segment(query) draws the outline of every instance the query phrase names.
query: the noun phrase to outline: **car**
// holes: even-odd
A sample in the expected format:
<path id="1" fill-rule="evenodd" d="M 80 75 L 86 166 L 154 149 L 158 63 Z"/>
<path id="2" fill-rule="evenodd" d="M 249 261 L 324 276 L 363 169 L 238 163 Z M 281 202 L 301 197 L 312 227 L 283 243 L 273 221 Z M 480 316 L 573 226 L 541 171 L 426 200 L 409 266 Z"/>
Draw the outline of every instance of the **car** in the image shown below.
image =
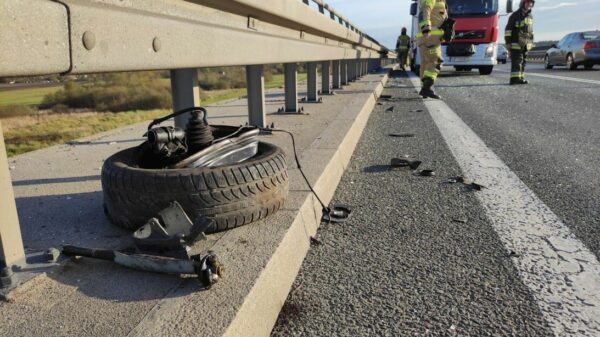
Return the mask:
<path id="1" fill-rule="evenodd" d="M 561 39 L 558 43 L 553 45 L 545 54 L 544 59 L 545 69 L 551 69 L 555 66 L 565 66 L 570 70 L 575 70 L 579 65 L 583 65 L 585 69 L 591 69 L 596 64 L 600 64 L 600 30 L 594 31 L 576 32 L 568 34 Z"/>
<path id="2" fill-rule="evenodd" d="M 508 52 L 504 45 L 498 45 L 497 58 L 498 63 L 506 64 L 507 62 Z"/>

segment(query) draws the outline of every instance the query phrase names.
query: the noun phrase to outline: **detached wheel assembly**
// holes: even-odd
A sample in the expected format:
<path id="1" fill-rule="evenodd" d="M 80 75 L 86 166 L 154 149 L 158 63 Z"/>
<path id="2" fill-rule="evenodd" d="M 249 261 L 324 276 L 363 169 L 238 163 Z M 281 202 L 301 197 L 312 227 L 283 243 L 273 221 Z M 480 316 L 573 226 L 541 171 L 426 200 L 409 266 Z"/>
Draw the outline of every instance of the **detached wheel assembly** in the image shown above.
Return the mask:
<path id="1" fill-rule="evenodd" d="M 278 146 L 258 141 L 255 147 L 256 154 L 251 157 L 225 164 L 214 160 L 209 164 L 197 167 L 174 168 L 173 159 L 161 161 L 149 142 L 145 142 L 139 146 L 121 151 L 108 158 L 103 165 L 101 177 L 106 213 L 111 223 L 134 231 L 143 225 L 159 211 L 169 206 L 173 201 L 177 201 L 192 220 L 201 215 L 215 219 L 215 227 L 207 229 L 207 233 L 221 231 L 245 225 L 264 218 L 280 209 L 288 196 L 288 174 L 285 154 Z M 235 138 L 222 135 L 238 135 L 240 128 L 228 126 L 207 126 L 216 138 L 235 143 Z M 221 142 L 212 144 L 216 149 L 212 154 L 225 151 L 227 157 L 236 157 L 235 144 L 224 149 Z"/>

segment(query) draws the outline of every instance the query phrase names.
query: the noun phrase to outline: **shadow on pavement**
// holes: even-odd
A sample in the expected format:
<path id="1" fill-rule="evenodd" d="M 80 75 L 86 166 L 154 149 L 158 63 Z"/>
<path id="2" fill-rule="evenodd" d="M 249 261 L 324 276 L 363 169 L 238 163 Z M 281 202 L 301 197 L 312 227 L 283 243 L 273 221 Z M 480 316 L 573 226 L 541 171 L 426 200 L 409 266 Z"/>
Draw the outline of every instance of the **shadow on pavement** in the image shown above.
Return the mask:
<path id="1" fill-rule="evenodd" d="M 32 185 L 53 184 L 68 183 L 88 181 L 99 181 L 101 177 L 100 175 L 94 175 L 92 176 L 68 177 L 61 178 L 41 179 L 25 180 L 13 181 L 13 186 L 25 186 Z"/>

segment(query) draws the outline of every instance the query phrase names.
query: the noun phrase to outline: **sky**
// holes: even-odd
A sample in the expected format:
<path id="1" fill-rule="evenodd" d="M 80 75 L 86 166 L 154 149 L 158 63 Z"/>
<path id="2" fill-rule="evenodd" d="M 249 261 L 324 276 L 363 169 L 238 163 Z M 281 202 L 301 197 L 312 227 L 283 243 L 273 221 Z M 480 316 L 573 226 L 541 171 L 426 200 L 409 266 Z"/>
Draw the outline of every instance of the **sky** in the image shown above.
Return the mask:
<path id="1" fill-rule="evenodd" d="M 350 20 L 361 30 L 389 48 L 393 48 L 402 27 L 407 27 L 410 35 L 411 18 L 409 12 L 411 0 L 324 0 L 331 6 Z M 558 40 L 568 33 L 576 31 L 593 30 L 600 30 L 600 0 L 536 0 L 533 10 L 535 41 L 550 40 Z M 503 15 L 500 19 L 500 37 L 502 37 L 507 18 Z M 506 0 L 498 0 L 500 4 L 500 13 L 504 15 Z M 519 0 L 513 0 L 514 9 L 518 8 Z"/>

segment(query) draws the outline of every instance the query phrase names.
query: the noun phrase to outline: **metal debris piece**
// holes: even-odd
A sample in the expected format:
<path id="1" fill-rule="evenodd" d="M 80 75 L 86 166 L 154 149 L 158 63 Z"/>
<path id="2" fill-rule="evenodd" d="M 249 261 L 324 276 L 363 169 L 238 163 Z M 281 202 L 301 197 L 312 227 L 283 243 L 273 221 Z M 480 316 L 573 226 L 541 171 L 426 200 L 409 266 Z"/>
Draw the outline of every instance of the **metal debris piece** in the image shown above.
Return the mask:
<path id="1" fill-rule="evenodd" d="M 159 212 L 157 218 L 151 218 L 148 222 L 133 233 L 133 239 L 137 248 L 141 251 L 153 254 L 158 254 L 181 258 L 185 258 L 188 256 L 185 246 L 205 238 L 204 232 L 214 226 L 214 220 L 200 215 L 193 223 L 178 202 L 174 200 L 170 206 Z"/>
<path id="2" fill-rule="evenodd" d="M 410 138 L 415 137 L 415 135 L 410 133 L 390 133 L 389 135 L 390 137 L 405 138 Z"/>
<path id="3" fill-rule="evenodd" d="M 334 223 L 338 223 L 345 222 L 349 217 L 353 209 L 349 205 L 339 204 L 332 204 L 331 207 L 324 209 L 322 219 L 323 222 Z"/>
<path id="4" fill-rule="evenodd" d="M 410 110 L 410 112 L 423 112 L 423 109 L 416 109 L 414 110 Z"/>
<path id="5" fill-rule="evenodd" d="M 457 177 L 449 177 L 446 181 L 446 183 L 463 183 L 465 181 L 464 177 L 460 176 L 455 176 Z"/>
<path id="6" fill-rule="evenodd" d="M 389 112 L 393 112 L 394 110 L 394 106 L 392 106 L 388 108 L 384 111 Z"/>
<path id="7" fill-rule="evenodd" d="M 410 167 L 410 169 L 415 170 L 419 167 L 422 162 L 418 160 L 411 160 L 400 158 L 392 158 L 390 162 L 390 166 L 393 168 L 397 168 Z"/>
<path id="8" fill-rule="evenodd" d="M 224 267 L 215 254 L 211 252 L 204 256 L 195 255 L 188 259 L 177 259 L 168 257 L 138 254 L 126 254 L 112 250 L 92 249 L 68 245 L 63 246 L 63 253 L 68 256 L 80 256 L 112 261 L 120 265 L 133 269 L 152 272 L 168 274 L 195 274 L 204 288 L 208 289 L 221 278 L 223 277 Z"/>
<path id="9" fill-rule="evenodd" d="M 436 175 L 435 171 L 427 169 L 417 172 L 419 176 L 428 177 L 434 176 Z"/>
<path id="10" fill-rule="evenodd" d="M 467 223 L 468 221 L 467 219 L 459 218 L 457 219 L 452 219 L 453 222 L 462 223 Z"/>

